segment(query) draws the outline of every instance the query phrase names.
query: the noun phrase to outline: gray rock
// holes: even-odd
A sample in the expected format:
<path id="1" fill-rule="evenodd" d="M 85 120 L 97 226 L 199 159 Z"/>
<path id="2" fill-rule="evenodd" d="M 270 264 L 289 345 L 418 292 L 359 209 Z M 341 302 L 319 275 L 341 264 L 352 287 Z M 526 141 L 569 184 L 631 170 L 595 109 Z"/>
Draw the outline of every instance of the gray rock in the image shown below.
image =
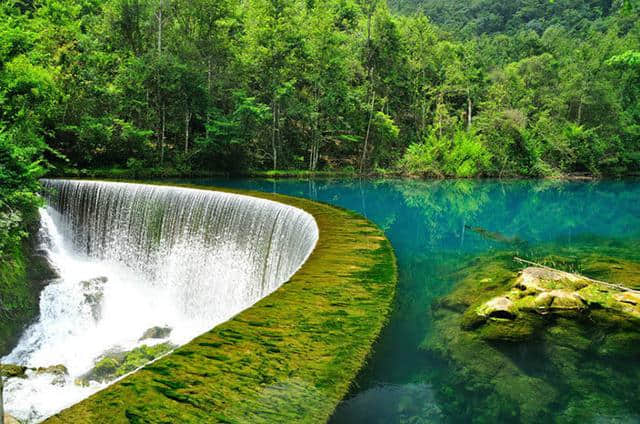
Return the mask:
<path id="1" fill-rule="evenodd" d="M 142 336 L 139 340 L 152 339 L 163 339 L 169 337 L 172 331 L 171 327 L 162 327 L 156 326 L 148 329 L 144 332 Z"/>
<path id="2" fill-rule="evenodd" d="M 80 283 L 83 293 L 84 299 L 84 303 L 90 307 L 92 316 L 96 322 L 101 318 L 102 310 L 102 302 L 104 295 L 104 286 L 108 280 L 107 277 L 102 276 L 88 280 L 81 281 Z"/>

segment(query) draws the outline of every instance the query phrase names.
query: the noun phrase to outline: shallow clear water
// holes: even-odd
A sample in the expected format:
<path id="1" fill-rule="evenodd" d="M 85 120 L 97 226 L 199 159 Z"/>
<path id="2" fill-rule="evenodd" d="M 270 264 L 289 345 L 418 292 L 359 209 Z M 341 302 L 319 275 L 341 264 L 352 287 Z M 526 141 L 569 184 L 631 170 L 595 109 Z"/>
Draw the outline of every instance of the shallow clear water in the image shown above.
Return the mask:
<path id="1" fill-rule="evenodd" d="M 211 179 L 191 181 L 195 183 L 274 192 L 310 198 L 358 211 L 382 227 L 394 246 L 398 260 L 399 280 L 395 309 L 389 324 L 376 346 L 371 360 L 358 378 L 357 386 L 339 407 L 332 419 L 332 423 L 384 423 L 483 422 L 481 411 L 473 410 L 478 403 L 469 394 L 455 405 L 448 394 L 448 365 L 418 348 L 433 322 L 428 310 L 434 300 L 450 291 L 456 281 L 453 274 L 465 266 L 475 256 L 506 249 L 505 245 L 465 229 L 465 225 L 480 227 L 522 240 L 521 249 L 531 252 L 541 246 L 560 250 L 577 246 L 596 252 L 604 245 L 619 244 L 626 246 L 625 256 L 640 260 L 640 180 L 591 182 L 509 181 L 323 180 Z M 640 393 L 636 387 L 619 401 L 626 406 L 613 414 L 599 414 L 596 406 L 583 412 L 581 422 L 640 422 Z M 616 382 L 606 381 L 608 374 L 601 374 L 602 383 L 584 387 L 574 396 L 587 401 L 602 394 Z M 527 372 L 546 378 L 545 364 L 536 362 L 535 345 L 522 354 L 527 358 Z M 631 376 L 640 377 L 640 358 L 632 358 L 624 364 Z M 555 405 L 550 414 L 554 421 L 562 421 L 559 414 L 567 409 L 567 403 Z"/>

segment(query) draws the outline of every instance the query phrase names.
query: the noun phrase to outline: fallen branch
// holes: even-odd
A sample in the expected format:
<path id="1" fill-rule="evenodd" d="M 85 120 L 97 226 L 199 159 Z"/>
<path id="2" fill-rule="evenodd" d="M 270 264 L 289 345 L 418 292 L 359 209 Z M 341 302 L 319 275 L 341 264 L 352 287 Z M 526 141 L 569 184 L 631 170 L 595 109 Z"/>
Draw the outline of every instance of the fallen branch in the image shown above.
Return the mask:
<path id="1" fill-rule="evenodd" d="M 570 275 L 598 284 L 611 288 L 622 291 L 635 293 L 640 294 L 640 290 L 638 290 L 624 286 L 620 284 L 611 283 L 599 280 L 594 279 L 574 273 L 570 273 L 565 271 L 553 268 L 517 257 L 512 258 L 518 262 L 525 264 L 534 266 L 545 269 Z"/>

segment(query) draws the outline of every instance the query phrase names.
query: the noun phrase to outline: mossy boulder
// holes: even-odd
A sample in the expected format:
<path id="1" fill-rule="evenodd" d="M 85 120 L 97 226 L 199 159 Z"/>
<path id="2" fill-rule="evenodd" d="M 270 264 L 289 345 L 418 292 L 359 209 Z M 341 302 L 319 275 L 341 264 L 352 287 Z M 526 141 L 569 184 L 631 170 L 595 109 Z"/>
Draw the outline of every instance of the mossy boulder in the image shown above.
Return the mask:
<path id="1" fill-rule="evenodd" d="M 0 377 L 9 378 L 26 378 L 26 372 L 28 368 L 24 366 L 12 364 L 0 364 Z"/>
<path id="2" fill-rule="evenodd" d="M 112 381 L 143 366 L 151 361 L 172 350 L 175 346 L 168 342 L 151 346 L 143 345 L 129 351 L 113 351 L 109 352 L 97 359 L 93 368 L 88 372 L 75 380 L 77 385 L 86 386 L 92 382 L 103 383 Z"/>
<path id="3" fill-rule="evenodd" d="M 623 291 L 571 273 L 539 267 L 530 267 L 520 271 L 514 265 L 513 256 L 505 253 L 476 258 L 457 275 L 459 282 L 451 293 L 434 302 L 431 312 L 434 320 L 421 345 L 421 350 L 445 361 L 447 373 L 443 375 L 438 394 L 442 399 L 441 405 L 453 405 L 451 415 L 460 416 L 460 407 L 474 412 L 468 422 L 514 422 L 529 423 L 544 422 L 559 416 L 565 422 L 584 417 L 606 417 L 609 412 L 632 410 L 631 415 L 640 413 L 634 403 L 619 401 L 608 403 L 604 398 L 631 399 L 640 395 L 637 385 L 640 368 L 633 360 L 640 355 L 640 296 L 633 290 Z M 600 410 L 579 411 L 580 405 L 598 405 Z M 614 280 L 628 287 L 633 287 L 633 281 Z M 579 400 L 586 396 L 593 396 L 589 403 Z M 624 269 L 615 269 L 618 276 L 626 274 Z M 578 263 L 585 269 L 589 262 L 582 260 Z M 617 261 L 615 266 L 632 262 Z M 595 262 L 597 256 L 588 255 Z M 552 260 L 559 263 L 559 256 Z M 540 258 L 539 262 L 551 260 Z"/>
<path id="4" fill-rule="evenodd" d="M 503 291 L 495 290 L 498 294 L 464 311 L 461 322 L 462 328 L 466 330 L 476 330 L 480 335 L 488 340 L 516 341 L 533 336 L 540 329 L 553 322 L 552 317 L 566 316 L 581 319 L 588 317 L 601 325 L 610 325 L 623 320 L 640 323 L 640 294 L 632 291 L 622 291 L 570 273 L 537 267 L 528 267 L 521 271 Z"/>

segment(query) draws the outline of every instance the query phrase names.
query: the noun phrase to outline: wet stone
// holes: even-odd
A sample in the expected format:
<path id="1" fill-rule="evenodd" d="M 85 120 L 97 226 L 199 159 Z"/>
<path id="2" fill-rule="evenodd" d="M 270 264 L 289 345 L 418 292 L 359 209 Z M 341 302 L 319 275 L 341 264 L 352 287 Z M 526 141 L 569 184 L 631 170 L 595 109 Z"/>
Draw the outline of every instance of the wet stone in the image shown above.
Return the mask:
<path id="1" fill-rule="evenodd" d="M 102 276 L 88 280 L 81 281 L 80 283 L 84 298 L 83 302 L 90 308 L 92 316 L 96 322 L 101 318 L 102 310 L 102 303 L 104 295 L 104 287 L 108 280 L 107 277 Z"/>
<path id="2" fill-rule="evenodd" d="M 25 378 L 26 376 L 27 367 L 13 364 L 0 364 L 0 376 L 6 378 Z"/>
<path id="3" fill-rule="evenodd" d="M 139 340 L 154 339 L 163 339 L 169 337 L 172 331 L 172 328 L 166 326 L 162 327 L 158 326 L 155 326 L 148 329 L 144 332 L 142 336 Z"/>

